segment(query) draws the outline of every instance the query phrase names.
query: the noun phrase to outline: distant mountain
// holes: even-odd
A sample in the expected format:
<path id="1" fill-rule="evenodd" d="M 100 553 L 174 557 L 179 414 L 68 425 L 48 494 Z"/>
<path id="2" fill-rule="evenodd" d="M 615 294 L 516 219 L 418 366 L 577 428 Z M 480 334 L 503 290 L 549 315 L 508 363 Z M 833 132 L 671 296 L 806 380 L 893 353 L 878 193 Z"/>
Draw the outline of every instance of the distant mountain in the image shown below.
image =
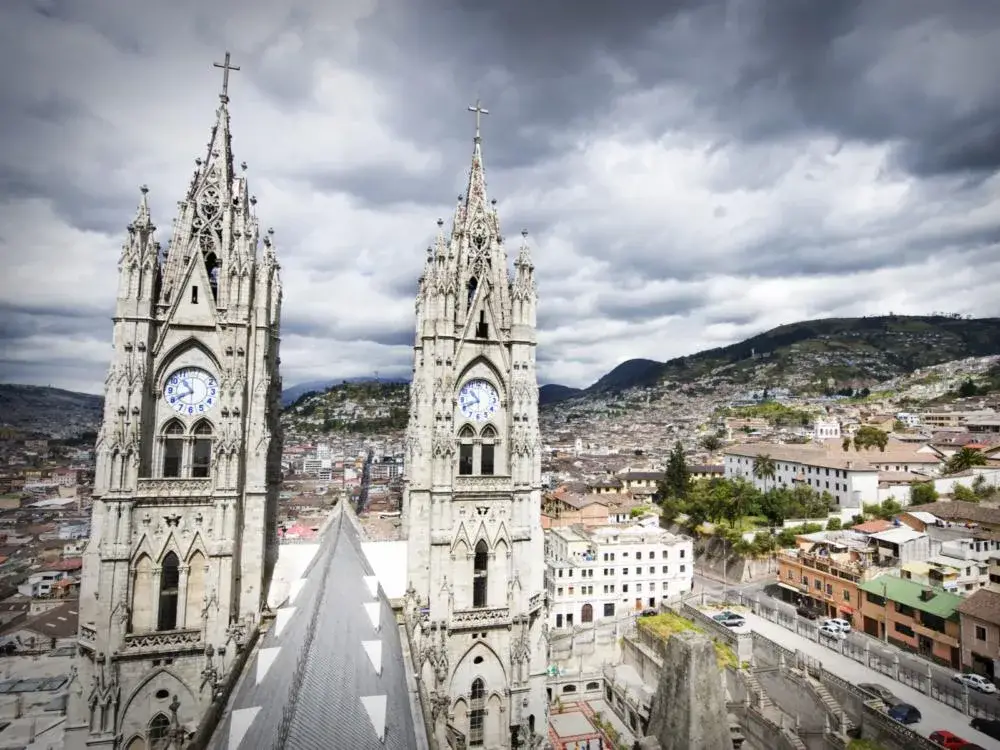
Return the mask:
<path id="1" fill-rule="evenodd" d="M 8 427 L 19 431 L 44 434 L 56 438 L 72 437 L 87 432 L 97 432 L 102 415 L 103 397 L 44 386 L 12 384 L 0 384 L 0 427 Z"/>
<path id="2" fill-rule="evenodd" d="M 321 393 L 335 386 L 347 383 L 375 383 L 375 382 L 396 384 L 410 382 L 406 378 L 379 378 L 377 382 L 374 377 L 355 377 L 347 378 L 309 381 L 291 386 L 283 390 L 281 400 L 283 406 L 289 406 L 307 393 Z"/>
<path id="3" fill-rule="evenodd" d="M 822 389 L 832 384 L 876 382 L 912 372 L 916 369 L 958 359 L 1000 354 L 1000 318 L 973 319 L 943 316 L 892 316 L 820 319 L 784 325 L 734 344 L 660 362 L 644 359 L 627 360 L 576 396 L 596 396 L 666 382 L 689 383 L 709 375 L 715 375 L 736 383 L 749 383 L 764 376 L 773 385 L 788 385 L 803 391 Z"/>
<path id="4" fill-rule="evenodd" d="M 555 384 L 546 384 L 539 388 L 539 406 L 558 403 L 575 397 L 583 393 L 583 389 L 576 388 Z"/>
<path id="5" fill-rule="evenodd" d="M 409 411 L 409 384 L 405 382 L 380 381 L 340 382 L 320 392 L 306 391 L 292 404 L 285 407 L 281 419 L 287 431 L 297 434 L 359 433 L 364 434 L 391 431 L 401 431 L 406 427 Z"/>

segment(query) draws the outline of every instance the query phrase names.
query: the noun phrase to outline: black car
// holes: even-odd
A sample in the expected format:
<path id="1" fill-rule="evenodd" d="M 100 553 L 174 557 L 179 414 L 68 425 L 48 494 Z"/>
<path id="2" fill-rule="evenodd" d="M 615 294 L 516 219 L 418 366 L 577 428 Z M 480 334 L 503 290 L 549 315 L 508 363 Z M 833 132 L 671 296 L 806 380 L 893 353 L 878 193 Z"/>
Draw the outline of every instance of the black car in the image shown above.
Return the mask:
<path id="1" fill-rule="evenodd" d="M 804 605 L 800 605 L 796 610 L 797 614 L 807 619 L 811 620 L 815 620 L 819 618 L 819 613 L 815 610 L 811 608 Z"/>
<path id="2" fill-rule="evenodd" d="M 857 687 L 877 697 L 890 708 L 901 703 L 900 699 L 884 686 L 873 683 L 859 683 Z"/>
<path id="3" fill-rule="evenodd" d="M 980 718 L 972 718 L 970 725 L 971 727 L 981 732 L 994 739 L 1000 740 L 1000 720 Z"/>

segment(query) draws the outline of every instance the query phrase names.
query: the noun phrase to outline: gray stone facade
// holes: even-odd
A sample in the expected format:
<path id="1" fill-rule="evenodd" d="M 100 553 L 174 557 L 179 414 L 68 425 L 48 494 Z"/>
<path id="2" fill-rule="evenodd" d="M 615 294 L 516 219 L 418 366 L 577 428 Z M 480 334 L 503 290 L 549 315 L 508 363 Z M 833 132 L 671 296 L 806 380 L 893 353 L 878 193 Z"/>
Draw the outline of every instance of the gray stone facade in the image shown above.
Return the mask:
<path id="1" fill-rule="evenodd" d="M 543 582 L 544 560 L 540 517 L 541 465 L 535 360 L 537 295 L 526 233 L 511 276 L 496 209 L 487 198 L 481 143 L 477 129 L 467 192 L 459 200 L 449 236 L 440 220 L 437 241 L 428 251 L 416 303 L 416 332 L 402 520 L 408 537 L 407 628 L 433 747 L 539 747 L 547 731 L 546 669 L 547 637 Z"/>
<path id="2" fill-rule="evenodd" d="M 276 529 L 281 447 L 278 358 L 281 293 L 279 270 L 269 231 L 258 251 L 259 226 L 245 176 L 234 171 L 227 95 L 223 93 L 206 155 L 198 165 L 185 199 L 179 203 L 168 253 L 161 258 L 145 190 L 121 254 L 111 362 L 105 388 L 105 411 L 98 439 L 91 536 L 85 551 L 81 592 L 78 673 L 71 688 L 66 735 L 67 748 L 147 750 L 167 733 L 179 739 L 196 729 L 260 618 L 277 553 Z"/>

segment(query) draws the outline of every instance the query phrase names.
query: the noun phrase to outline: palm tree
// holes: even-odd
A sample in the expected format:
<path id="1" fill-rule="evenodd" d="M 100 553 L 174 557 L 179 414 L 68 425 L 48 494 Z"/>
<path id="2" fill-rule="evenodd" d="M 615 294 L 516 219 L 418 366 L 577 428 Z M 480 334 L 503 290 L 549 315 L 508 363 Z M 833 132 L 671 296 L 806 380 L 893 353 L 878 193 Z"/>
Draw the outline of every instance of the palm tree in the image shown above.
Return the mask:
<path id="1" fill-rule="evenodd" d="M 959 451 L 952 455 L 948 460 L 945 466 L 945 474 L 953 474 L 961 472 L 976 466 L 983 466 L 987 464 L 987 459 L 985 455 L 977 449 L 966 447 L 962 447 Z"/>
<path id="2" fill-rule="evenodd" d="M 777 465 L 774 459 L 768 454 L 763 454 L 756 457 L 753 468 L 753 476 L 764 483 L 764 492 L 768 490 L 767 483 L 775 478 Z"/>

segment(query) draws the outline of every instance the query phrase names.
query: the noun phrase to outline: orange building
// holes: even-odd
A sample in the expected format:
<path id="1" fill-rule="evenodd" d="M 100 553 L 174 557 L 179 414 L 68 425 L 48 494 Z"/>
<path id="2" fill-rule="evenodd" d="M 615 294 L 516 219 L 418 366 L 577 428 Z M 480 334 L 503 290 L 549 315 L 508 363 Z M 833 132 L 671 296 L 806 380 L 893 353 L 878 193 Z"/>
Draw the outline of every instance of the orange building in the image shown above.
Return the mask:
<path id="1" fill-rule="evenodd" d="M 797 539 L 798 547 L 778 552 L 778 584 L 786 593 L 785 597 L 787 601 L 812 607 L 827 616 L 846 619 L 853 624 L 860 605 L 858 583 L 875 576 L 875 569 L 871 566 L 873 550 L 863 542 L 849 536 L 829 534 L 821 539 L 822 533 L 815 535 L 802 535 Z"/>
<path id="2" fill-rule="evenodd" d="M 958 608 L 964 597 L 941 589 L 928 587 L 914 581 L 891 575 L 884 575 L 860 584 L 858 588 L 862 596 L 860 628 L 866 633 L 956 669 L 961 666 L 961 626 Z"/>
<path id="3" fill-rule="evenodd" d="M 543 495 L 541 520 L 543 529 L 558 528 L 580 525 L 588 527 L 608 526 L 611 501 L 598 495 L 590 494 L 584 496 L 576 495 L 560 490 Z"/>

